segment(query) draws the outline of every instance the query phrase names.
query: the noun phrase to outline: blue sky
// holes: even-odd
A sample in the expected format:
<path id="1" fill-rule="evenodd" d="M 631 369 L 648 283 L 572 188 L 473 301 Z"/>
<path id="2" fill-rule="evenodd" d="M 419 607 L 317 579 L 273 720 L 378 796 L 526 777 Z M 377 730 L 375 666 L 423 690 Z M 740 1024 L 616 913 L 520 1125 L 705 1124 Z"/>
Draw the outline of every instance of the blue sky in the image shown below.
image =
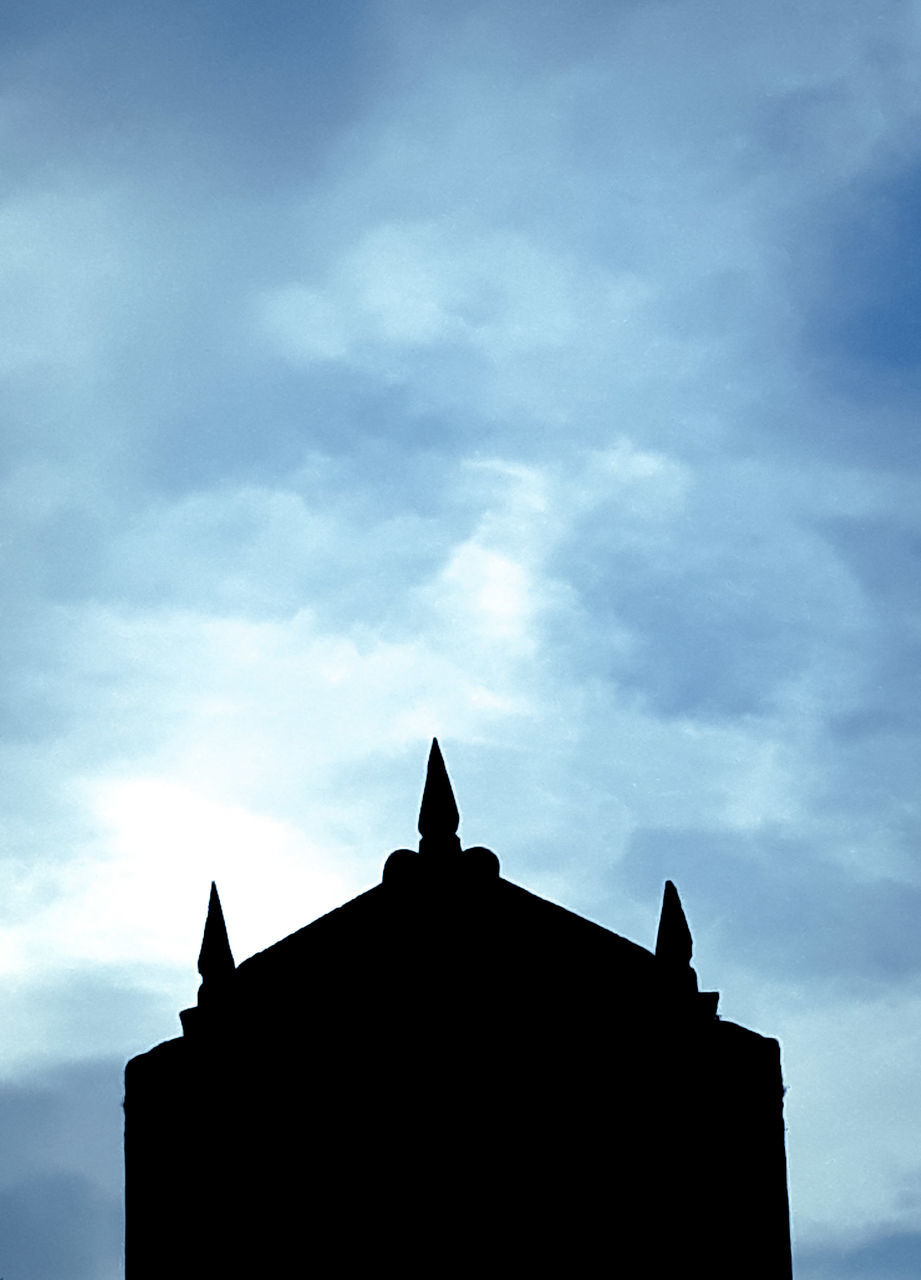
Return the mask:
<path id="1" fill-rule="evenodd" d="M 921 1267 L 921 866 L 918 841 L 921 302 L 921 10 L 916 3 L 584 2 L 128 3 L 6 4 L 0 24 L 0 373 L 2 602 L 0 872 L 0 1270 L 36 1280 L 111 1280 L 120 1273 L 121 1071 L 126 1058 L 178 1032 L 177 1011 L 195 1001 L 195 963 L 211 878 L 218 881 L 236 957 L 250 954 L 377 881 L 386 853 L 411 842 L 429 739 L 439 735 L 462 809 L 465 841 L 495 848 L 507 876 L 651 947 L 664 878 L 676 880 L 689 917 L 702 986 L 720 990 L 723 1015 L 781 1039 L 786 1077 L 791 1199 L 800 1280 L 902 1280 Z"/>

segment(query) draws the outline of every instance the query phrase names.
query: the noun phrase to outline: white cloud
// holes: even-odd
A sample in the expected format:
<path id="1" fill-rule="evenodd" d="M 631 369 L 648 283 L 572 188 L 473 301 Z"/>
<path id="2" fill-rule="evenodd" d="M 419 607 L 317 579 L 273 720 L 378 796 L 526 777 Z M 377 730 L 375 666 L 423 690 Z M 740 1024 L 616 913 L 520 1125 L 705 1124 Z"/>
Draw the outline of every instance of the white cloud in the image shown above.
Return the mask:
<path id="1" fill-rule="evenodd" d="M 281 353 L 294 363 L 346 359 L 350 349 L 350 334 L 340 310 L 324 292 L 295 284 L 275 290 L 261 299 L 259 306 L 260 322 L 266 333 L 278 343 Z"/>
<path id="2" fill-rule="evenodd" d="M 921 1124 L 915 1104 L 917 1059 L 921 1045 L 921 994 L 911 987 L 865 1003 L 844 1002 L 818 1009 L 807 1003 L 794 1015 L 788 1007 L 775 1013 L 782 1019 L 788 1093 L 786 1102 L 792 1209 L 798 1238 L 805 1243 L 842 1230 L 857 1234 L 888 1218 L 908 1230 L 916 1226 L 916 1207 L 901 1200 L 900 1194 L 917 1176 Z"/>
<path id="3" fill-rule="evenodd" d="M 385 223 L 366 233 L 332 265 L 323 284 L 292 283 L 263 294 L 255 303 L 257 325 L 282 356 L 296 363 L 343 361 L 386 381 L 411 382 L 420 398 L 480 415 L 528 414 L 538 426 L 573 419 L 566 405 L 574 375 L 588 366 L 614 365 L 631 381 L 650 344 L 667 357 L 662 335 L 651 338 L 645 312 L 651 290 L 638 276 L 590 267 L 563 249 L 511 230 L 483 228 L 474 221 L 445 216 L 437 220 Z M 455 366 L 461 353 L 470 361 L 467 375 L 459 375 Z M 414 361 L 429 352 L 421 367 Z"/>
<path id="4" fill-rule="evenodd" d="M 117 202 L 109 192 L 65 190 L 34 191 L 0 204 L 0 322 L 6 335 L 0 359 L 0 368 L 6 375 L 23 367 L 56 368 L 83 379 L 100 371 L 104 355 L 105 326 L 118 291 L 128 283 Z"/>

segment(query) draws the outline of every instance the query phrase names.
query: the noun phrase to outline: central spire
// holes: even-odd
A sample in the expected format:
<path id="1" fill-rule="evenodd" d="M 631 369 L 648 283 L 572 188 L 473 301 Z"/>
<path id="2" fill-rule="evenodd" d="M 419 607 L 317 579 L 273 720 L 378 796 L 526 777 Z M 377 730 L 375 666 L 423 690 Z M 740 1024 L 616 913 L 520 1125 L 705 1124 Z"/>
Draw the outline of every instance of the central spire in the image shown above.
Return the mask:
<path id="1" fill-rule="evenodd" d="M 439 854 L 459 852 L 460 844 L 457 834 L 460 817 L 437 738 L 433 738 L 428 762 L 427 773 L 419 812 L 418 827 L 421 838 L 419 848 L 420 853 L 432 853 Z"/>

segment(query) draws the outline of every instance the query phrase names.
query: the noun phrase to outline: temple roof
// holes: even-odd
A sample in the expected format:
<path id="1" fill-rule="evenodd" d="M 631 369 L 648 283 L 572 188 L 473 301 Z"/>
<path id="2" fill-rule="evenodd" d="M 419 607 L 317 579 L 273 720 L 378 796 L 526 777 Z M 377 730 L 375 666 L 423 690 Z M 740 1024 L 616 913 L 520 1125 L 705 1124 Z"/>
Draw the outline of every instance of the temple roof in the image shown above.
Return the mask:
<path id="1" fill-rule="evenodd" d="M 381 883 L 234 967 L 216 889 L 213 885 L 200 963 L 204 980 L 199 1005 L 218 988 L 252 1009 L 291 1004 L 307 993 L 312 1001 L 368 1000 L 374 990 L 421 989 L 437 992 L 440 983 L 505 984 L 519 1001 L 525 988 L 536 992 L 579 991 L 596 1000 L 615 999 L 621 1007 L 658 1004 L 666 989 L 693 999 L 698 984 L 690 966 L 691 936 L 673 883 L 667 882 L 655 954 L 602 926 L 502 878 L 496 854 L 482 847 L 462 849 L 457 833 L 460 815 L 437 739 L 432 744 L 420 807 L 418 851 L 399 848 L 386 859 Z M 184 1025 L 198 1022 L 183 1016 Z"/>

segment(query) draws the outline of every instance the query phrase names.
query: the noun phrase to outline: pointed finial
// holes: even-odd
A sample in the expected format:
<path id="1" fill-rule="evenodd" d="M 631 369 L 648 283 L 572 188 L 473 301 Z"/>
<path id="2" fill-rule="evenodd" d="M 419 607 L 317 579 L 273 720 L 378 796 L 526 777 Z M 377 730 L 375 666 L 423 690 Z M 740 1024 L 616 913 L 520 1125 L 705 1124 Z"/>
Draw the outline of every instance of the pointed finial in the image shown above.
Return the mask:
<path id="1" fill-rule="evenodd" d="M 421 838 L 419 847 L 420 853 L 427 852 L 444 853 L 459 852 L 460 845 L 457 833 L 460 817 L 437 738 L 433 738 L 428 762 L 427 773 L 419 814 L 418 827 Z"/>
<path id="2" fill-rule="evenodd" d="M 675 966 L 689 966 L 692 955 L 692 938 L 676 887 L 672 881 L 666 880 L 657 937 L 655 953 L 658 959 Z"/>
<path id="3" fill-rule="evenodd" d="M 221 905 L 215 882 L 212 881 L 207 915 L 202 944 L 198 960 L 198 970 L 203 980 L 202 987 L 218 984 L 235 971 L 235 965 L 230 946 Z"/>

